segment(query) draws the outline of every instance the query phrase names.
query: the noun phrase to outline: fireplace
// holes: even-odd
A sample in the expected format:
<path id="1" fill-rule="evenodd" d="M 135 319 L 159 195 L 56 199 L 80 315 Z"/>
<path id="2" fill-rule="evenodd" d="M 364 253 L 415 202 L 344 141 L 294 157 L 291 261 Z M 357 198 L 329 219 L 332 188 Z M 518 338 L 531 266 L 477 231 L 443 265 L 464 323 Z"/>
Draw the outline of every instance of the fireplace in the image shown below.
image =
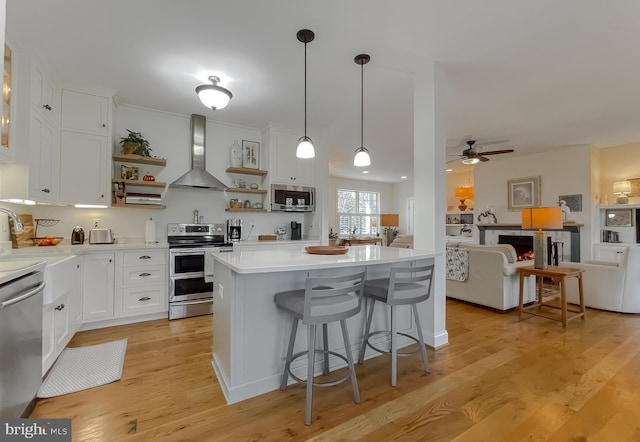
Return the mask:
<path id="1" fill-rule="evenodd" d="M 513 246 L 516 252 L 518 259 L 518 261 L 533 260 L 533 236 L 513 235 L 498 235 L 498 244 L 509 244 Z M 551 265 L 553 254 L 551 237 L 547 237 L 547 264 Z"/>

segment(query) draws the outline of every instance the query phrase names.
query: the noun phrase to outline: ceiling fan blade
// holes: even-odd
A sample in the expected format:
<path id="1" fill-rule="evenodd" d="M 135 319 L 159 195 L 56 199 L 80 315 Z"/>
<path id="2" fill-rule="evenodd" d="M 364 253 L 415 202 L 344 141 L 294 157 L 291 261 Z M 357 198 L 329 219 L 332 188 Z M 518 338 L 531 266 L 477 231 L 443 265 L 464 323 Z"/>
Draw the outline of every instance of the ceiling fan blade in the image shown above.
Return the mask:
<path id="1" fill-rule="evenodd" d="M 489 160 L 489 158 L 487 158 L 481 155 L 478 155 L 477 158 L 482 162 L 490 161 Z"/>
<path id="2" fill-rule="evenodd" d="M 515 151 L 512 149 L 506 149 L 504 150 L 497 150 L 493 151 L 481 152 L 481 155 L 493 155 L 498 154 L 511 153 Z"/>
<path id="3" fill-rule="evenodd" d="M 482 146 L 492 145 L 505 143 L 510 141 L 508 139 L 504 139 L 502 140 L 495 140 L 484 142 L 479 141 L 476 143 Z"/>
<path id="4" fill-rule="evenodd" d="M 447 164 L 450 163 L 459 161 L 465 157 L 459 157 L 454 159 L 448 160 L 446 162 Z"/>

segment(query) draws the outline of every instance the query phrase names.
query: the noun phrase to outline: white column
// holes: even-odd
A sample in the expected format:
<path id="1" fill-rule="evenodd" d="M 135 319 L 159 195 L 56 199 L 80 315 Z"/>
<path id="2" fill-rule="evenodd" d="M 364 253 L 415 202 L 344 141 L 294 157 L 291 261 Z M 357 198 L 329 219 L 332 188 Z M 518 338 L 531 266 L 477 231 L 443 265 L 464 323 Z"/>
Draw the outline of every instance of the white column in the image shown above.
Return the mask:
<path id="1" fill-rule="evenodd" d="M 445 178 L 446 148 L 446 116 L 445 75 L 443 67 L 432 61 L 425 61 L 423 67 L 414 74 L 414 215 L 414 248 L 419 249 L 435 250 L 441 252 L 441 256 L 435 259 L 435 276 L 431 299 L 426 303 L 420 303 L 419 308 L 425 340 L 431 346 L 438 347 L 448 343 L 448 337 L 445 321 L 445 263 L 444 256 L 445 244 L 446 182 Z"/>

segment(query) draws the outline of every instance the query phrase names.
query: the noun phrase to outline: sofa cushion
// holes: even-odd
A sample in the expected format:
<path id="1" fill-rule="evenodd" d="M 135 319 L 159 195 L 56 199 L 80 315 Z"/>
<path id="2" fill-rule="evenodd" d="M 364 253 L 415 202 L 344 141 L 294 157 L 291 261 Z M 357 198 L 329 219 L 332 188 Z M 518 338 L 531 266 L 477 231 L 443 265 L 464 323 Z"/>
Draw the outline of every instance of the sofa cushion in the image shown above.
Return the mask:
<path id="1" fill-rule="evenodd" d="M 462 247 L 475 248 L 485 250 L 496 251 L 500 252 L 504 254 L 506 258 L 508 263 L 513 263 L 517 262 L 517 254 L 514 247 L 509 244 L 489 245 L 469 244 L 461 243 L 457 246 Z"/>

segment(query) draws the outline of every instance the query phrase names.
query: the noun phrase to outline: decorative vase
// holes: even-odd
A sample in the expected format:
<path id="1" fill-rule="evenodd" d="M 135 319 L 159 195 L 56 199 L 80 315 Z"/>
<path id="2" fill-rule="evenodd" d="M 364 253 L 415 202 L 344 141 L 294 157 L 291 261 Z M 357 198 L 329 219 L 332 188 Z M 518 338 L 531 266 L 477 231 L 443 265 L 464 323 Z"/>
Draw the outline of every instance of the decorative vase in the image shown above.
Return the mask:
<path id="1" fill-rule="evenodd" d="M 238 144 L 238 140 L 234 140 L 234 142 L 230 149 L 230 159 L 231 167 L 242 167 L 242 149 L 240 145 Z"/>

